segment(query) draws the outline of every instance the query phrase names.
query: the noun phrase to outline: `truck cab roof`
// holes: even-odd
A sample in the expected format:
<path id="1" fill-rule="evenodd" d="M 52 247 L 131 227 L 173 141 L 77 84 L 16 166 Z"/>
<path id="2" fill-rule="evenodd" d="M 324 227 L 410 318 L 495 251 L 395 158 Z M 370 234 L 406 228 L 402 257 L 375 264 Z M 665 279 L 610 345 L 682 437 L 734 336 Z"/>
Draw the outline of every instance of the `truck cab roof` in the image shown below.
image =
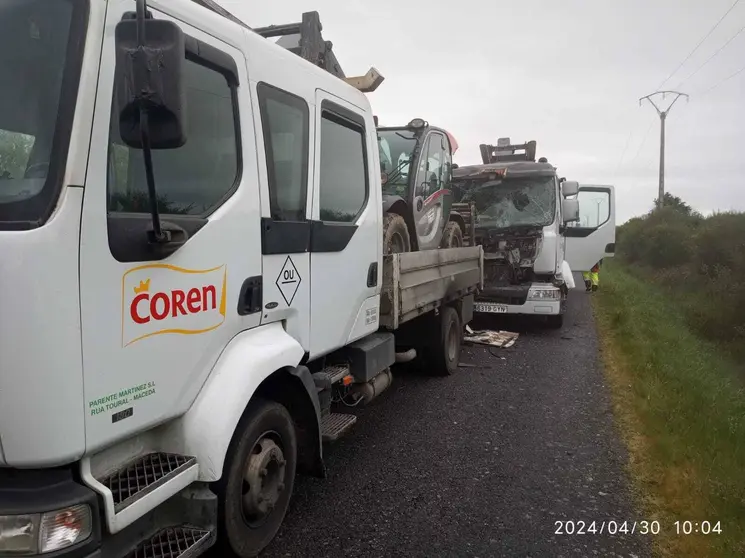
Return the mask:
<path id="1" fill-rule="evenodd" d="M 545 163 L 529 161 L 513 161 L 511 162 L 498 162 L 486 164 L 463 166 L 458 168 L 453 171 L 453 179 L 457 181 L 462 180 L 474 179 L 482 176 L 486 179 L 489 175 L 500 174 L 504 176 L 525 176 L 529 175 L 540 176 L 556 176 L 556 168 L 549 163 Z"/>

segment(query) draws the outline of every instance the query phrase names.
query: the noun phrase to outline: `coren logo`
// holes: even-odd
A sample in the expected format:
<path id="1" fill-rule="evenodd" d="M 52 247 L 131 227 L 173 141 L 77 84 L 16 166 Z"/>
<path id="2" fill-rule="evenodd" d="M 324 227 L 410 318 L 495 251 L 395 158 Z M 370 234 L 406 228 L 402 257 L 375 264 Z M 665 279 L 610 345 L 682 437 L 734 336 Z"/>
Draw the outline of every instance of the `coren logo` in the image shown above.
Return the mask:
<path id="1" fill-rule="evenodd" d="M 139 340 L 161 334 L 198 334 L 213 330 L 222 325 L 225 319 L 227 279 L 226 265 L 206 270 L 191 270 L 165 264 L 154 264 L 135 268 L 125 273 L 122 279 L 122 346 L 127 346 Z"/>

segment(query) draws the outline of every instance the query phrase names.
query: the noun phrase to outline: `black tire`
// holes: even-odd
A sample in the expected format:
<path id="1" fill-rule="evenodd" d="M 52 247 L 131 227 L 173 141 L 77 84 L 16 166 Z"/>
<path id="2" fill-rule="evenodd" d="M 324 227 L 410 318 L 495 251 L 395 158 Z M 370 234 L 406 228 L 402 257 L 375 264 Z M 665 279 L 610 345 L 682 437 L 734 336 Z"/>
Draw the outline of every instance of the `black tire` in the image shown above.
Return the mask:
<path id="1" fill-rule="evenodd" d="M 408 229 L 405 220 L 401 215 L 391 213 L 385 215 L 383 233 L 383 245 L 384 255 L 389 255 L 394 253 L 411 252 L 411 242 Z"/>
<path id="2" fill-rule="evenodd" d="M 547 327 L 551 329 L 558 329 L 562 328 L 564 319 L 564 314 L 559 314 L 557 315 L 553 315 L 547 316 Z"/>
<path id="3" fill-rule="evenodd" d="M 429 374 L 435 376 L 446 376 L 453 375 L 458 369 L 459 359 L 461 351 L 463 330 L 459 314 L 453 307 L 446 306 L 441 309 L 439 320 L 439 327 L 433 328 L 431 341 L 426 350 L 426 369 Z"/>
<path id="4" fill-rule="evenodd" d="M 294 483 L 297 459 L 297 443 L 293 420 L 286 408 L 276 402 L 257 400 L 250 403 L 236 430 L 226 459 L 222 479 L 214 486 L 218 499 L 218 516 L 219 520 L 217 544 L 221 550 L 220 556 L 236 556 L 240 558 L 253 558 L 271 542 L 281 525 L 289 505 Z M 264 485 L 274 484 L 266 489 L 277 495 L 276 500 L 263 517 L 259 515 L 252 517 L 244 504 L 244 496 L 254 489 L 264 494 Z M 251 460 L 259 459 L 266 455 L 265 447 L 273 444 L 280 448 L 284 464 L 275 459 L 277 455 L 272 446 L 267 465 L 257 487 L 251 487 L 245 477 L 252 468 Z M 261 505 L 265 506 L 273 498 L 267 498 Z"/>
<path id="5" fill-rule="evenodd" d="M 454 221 L 449 221 L 446 225 L 443 234 L 440 246 L 443 248 L 456 248 L 463 247 L 464 243 L 463 237 L 463 233 L 459 224 Z"/>

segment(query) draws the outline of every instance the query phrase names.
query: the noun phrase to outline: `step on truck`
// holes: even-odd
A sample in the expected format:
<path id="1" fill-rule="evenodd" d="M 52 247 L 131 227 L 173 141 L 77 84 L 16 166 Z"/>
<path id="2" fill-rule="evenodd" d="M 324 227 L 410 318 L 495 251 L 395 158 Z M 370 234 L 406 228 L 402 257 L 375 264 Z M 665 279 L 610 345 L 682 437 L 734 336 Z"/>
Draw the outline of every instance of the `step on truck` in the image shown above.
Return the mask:
<path id="1" fill-rule="evenodd" d="M 541 318 L 552 328 L 561 328 L 566 310 L 568 291 L 575 286 L 572 271 L 589 271 L 601 258 L 613 256 L 615 244 L 615 203 L 613 187 L 583 185 L 560 178 L 555 167 L 544 158 L 536 159 L 536 141 L 513 145 L 508 138 L 500 138 L 496 145 L 480 144 L 482 164 L 461 167 L 454 170 L 453 185 L 456 202 L 475 204 L 475 239 L 484 248 L 485 266 L 484 287 L 477 296 L 474 311 L 481 314 L 515 314 Z"/>
<path id="2" fill-rule="evenodd" d="M 383 208 L 375 121 L 364 91 L 381 81 L 377 72 L 346 79 L 327 71 L 328 55 L 309 61 L 326 43 L 301 37 L 304 53 L 274 43 L 203 0 L 53 0 L 6 0 L 0 7 L 0 342 L 0 555 L 98 558 L 198 556 L 217 543 L 220 556 L 254 556 L 272 541 L 288 508 L 296 473 L 324 476 L 323 444 L 351 430 L 357 416 L 341 410 L 372 400 L 391 383 L 394 362 L 417 361 L 432 374 L 452 374 L 457 368 L 463 327 L 472 317 L 473 296 L 482 282 L 483 252 L 479 246 L 382 255 Z M 313 39 L 320 37 L 320 21 L 304 17 Z"/>

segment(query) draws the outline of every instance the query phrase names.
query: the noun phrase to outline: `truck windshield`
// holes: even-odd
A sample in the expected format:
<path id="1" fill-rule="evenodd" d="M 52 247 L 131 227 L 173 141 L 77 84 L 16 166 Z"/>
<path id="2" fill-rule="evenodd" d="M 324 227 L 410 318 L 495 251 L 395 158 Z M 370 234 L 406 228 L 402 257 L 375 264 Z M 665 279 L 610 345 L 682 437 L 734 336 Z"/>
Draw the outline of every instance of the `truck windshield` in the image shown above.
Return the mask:
<path id="1" fill-rule="evenodd" d="M 409 130 L 388 130 L 378 129 L 378 141 L 381 167 L 381 171 L 388 176 L 388 180 L 383 186 L 383 193 L 390 195 L 396 195 L 405 196 L 407 191 L 412 156 L 417 140 L 416 134 Z"/>
<path id="2" fill-rule="evenodd" d="M 556 193 L 555 178 L 551 176 L 539 176 L 537 177 L 520 177 L 501 179 L 473 185 L 463 193 L 461 201 L 466 202 L 474 201 L 477 216 L 476 227 L 505 228 L 516 226 L 546 226 L 553 223 L 556 211 Z"/>
<path id="3" fill-rule="evenodd" d="M 50 214 L 60 189 L 74 108 L 78 77 L 71 72 L 71 67 L 78 67 L 84 38 L 85 4 L 82 0 L 3 0 L 0 4 L 0 228 L 16 227 L 27 228 L 37 225 Z"/>

